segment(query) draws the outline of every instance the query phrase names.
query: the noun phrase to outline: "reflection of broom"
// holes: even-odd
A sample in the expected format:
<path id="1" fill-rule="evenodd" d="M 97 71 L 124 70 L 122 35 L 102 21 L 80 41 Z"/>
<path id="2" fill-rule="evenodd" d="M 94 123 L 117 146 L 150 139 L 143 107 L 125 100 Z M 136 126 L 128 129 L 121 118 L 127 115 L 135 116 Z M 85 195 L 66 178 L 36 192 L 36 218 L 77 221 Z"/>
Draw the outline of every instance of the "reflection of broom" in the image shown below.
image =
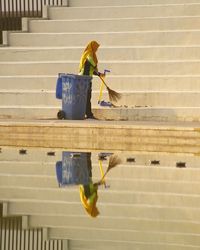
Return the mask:
<path id="1" fill-rule="evenodd" d="M 105 82 L 103 78 L 99 75 L 99 77 L 106 87 L 108 92 L 109 98 L 112 103 L 112 101 L 117 102 L 120 98 L 121 100 L 121 94 L 109 88 L 107 84 Z"/>
<path id="2" fill-rule="evenodd" d="M 105 173 L 101 179 L 97 184 L 100 185 L 105 183 L 104 179 L 108 172 L 115 167 L 120 164 L 121 164 L 121 159 L 116 155 L 111 155 L 109 159 L 109 164 Z"/>

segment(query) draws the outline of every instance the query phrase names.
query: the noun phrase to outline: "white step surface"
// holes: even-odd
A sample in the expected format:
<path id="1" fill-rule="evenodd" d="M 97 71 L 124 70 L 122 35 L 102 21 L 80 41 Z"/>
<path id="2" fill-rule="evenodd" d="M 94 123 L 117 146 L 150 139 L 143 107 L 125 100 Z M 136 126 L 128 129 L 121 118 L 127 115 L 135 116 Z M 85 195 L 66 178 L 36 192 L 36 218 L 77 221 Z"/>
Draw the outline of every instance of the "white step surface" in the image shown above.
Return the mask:
<path id="1" fill-rule="evenodd" d="M 111 173 L 106 179 L 107 183 L 110 186 L 111 190 L 120 191 L 124 192 L 128 190 L 131 192 L 140 192 L 150 194 L 153 198 L 153 194 L 169 194 L 173 195 L 177 194 L 178 195 L 199 196 L 200 189 L 198 185 L 198 181 L 196 182 L 188 182 L 180 181 L 172 180 L 174 181 L 168 180 L 169 181 L 161 180 L 139 179 L 132 177 L 125 179 L 117 178 L 113 178 Z M 18 188 L 22 188 L 53 189 L 57 189 L 58 185 L 56 175 L 52 176 L 34 175 L 16 175 L 12 176 L 8 174 L 0 174 L 1 185 L 5 188 L 10 186 Z M 94 181 L 98 181 L 101 177 L 99 172 L 99 177 L 94 177 Z M 173 206 L 173 203 L 170 203 L 170 206 Z M 188 202 L 187 206 L 191 206 Z M 198 198 L 197 196 L 196 201 L 197 203 Z M 181 203 L 182 198 L 180 198 Z M 166 203 L 168 200 L 166 198 Z M 2 200 L 6 200 L 6 198 Z M 78 186 L 77 191 L 78 193 Z"/>
<path id="2" fill-rule="evenodd" d="M 185 75 L 187 76 L 179 75 L 174 75 L 156 76 L 148 75 L 144 76 L 124 75 L 114 75 L 111 74 L 107 75 L 105 80 L 111 89 L 118 90 L 123 90 L 126 85 L 126 91 L 160 91 L 178 91 L 182 92 L 187 91 L 200 91 L 200 75 Z M 19 92 L 22 91 L 32 90 L 35 91 L 55 91 L 57 78 L 57 75 L 20 75 L 16 76 L 0 76 L 0 90 L 5 92 L 5 85 L 8 93 L 17 89 Z M 99 91 L 100 89 L 101 82 L 98 77 L 94 77 L 92 81 L 93 82 L 92 87 L 93 91 Z"/>
<path id="3" fill-rule="evenodd" d="M 94 19 L 60 20 L 29 20 L 29 32 L 43 33 L 45 29 L 45 31 L 51 33 L 76 32 L 87 32 L 88 30 L 91 32 L 108 32 L 139 31 L 143 31 L 180 30 L 198 30 L 200 27 L 200 16 L 193 17 L 187 16 L 189 17 L 157 17 L 147 18 L 149 17 L 143 18 L 122 18 Z"/>
<path id="4" fill-rule="evenodd" d="M 139 92 L 132 91 L 128 91 L 124 92 L 120 90 L 122 96 L 120 100 L 116 103 L 117 107 L 122 108 L 137 108 L 152 107 L 169 108 L 176 107 L 189 108 L 195 107 L 200 108 L 199 97 L 200 99 L 200 92 L 194 91 L 137 91 Z M 0 93 L 0 106 L 6 106 L 10 105 L 34 107 L 41 106 L 53 106 L 57 107 L 60 105 L 62 108 L 62 100 L 55 99 L 55 90 L 51 91 L 41 91 L 43 90 L 35 91 L 34 90 L 28 91 L 21 91 L 15 90 L 11 91 L 3 90 Z M 93 107 L 98 107 L 99 91 L 93 91 L 92 96 L 91 102 Z M 102 100 L 109 100 L 108 92 L 105 89 L 102 96 Z M 116 87 L 115 91 L 119 91 Z"/>
<path id="5" fill-rule="evenodd" d="M 116 244 L 124 249 L 130 249 L 130 247 L 139 247 L 146 250 L 146 245 L 150 245 L 152 250 L 156 247 L 164 246 L 171 250 L 171 245 L 181 249 L 184 243 L 185 249 L 198 249 L 200 228 L 199 206 L 200 200 L 199 177 L 199 157 L 189 154 L 178 154 L 135 152 L 118 152 L 118 156 L 123 159 L 123 163 L 108 173 L 106 180 L 110 187 L 109 189 L 99 188 L 98 194 L 99 198 L 97 205 L 101 215 L 96 219 L 89 218 L 80 202 L 79 191 L 77 186 L 58 188 L 55 173 L 55 162 L 61 158 L 61 150 L 56 149 L 53 157 L 46 154 L 54 149 L 41 149 L 27 148 L 26 155 L 19 154 L 19 148 L 2 147 L 0 157 L 0 202 L 7 201 L 7 209 L 8 215 L 27 215 L 29 228 L 48 228 L 48 239 L 66 239 L 70 238 L 69 245 L 74 248 L 84 246 L 91 246 L 88 242 L 91 234 L 95 243 L 100 247 L 99 240 L 111 248 Z M 98 178 L 99 169 L 97 163 L 98 152 L 92 152 L 94 180 Z M 179 160 L 184 160 L 191 164 L 184 168 L 175 168 L 174 163 Z M 161 165 L 157 166 L 149 165 L 149 160 L 160 159 Z M 136 162 L 130 163 L 125 162 L 127 156 L 136 158 Z M 105 168 L 108 163 L 108 159 L 102 163 Z M 138 161 L 148 165 L 136 165 Z"/>
<path id="6" fill-rule="evenodd" d="M 163 121 L 167 122 L 184 121 L 200 121 L 200 109 L 197 107 L 186 108 L 182 107 L 169 108 L 169 107 L 164 108 L 162 107 L 147 107 L 125 108 L 103 108 L 96 106 L 97 107 L 92 107 L 94 115 L 100 120 L 121 121 Z M 57 113 L 61 108 L 61 104 L 58 106 L 36 106 L 32 107 L 28 106 L 17 106 L 12 104 L 8 106 L 2 106 L 1 111 L 0 118 L 5 119 L 11 118 L 24 119 L 24 118 L 31 119 L 57 119 Z"/>
<path id="7" fill-rule="evenodd" d="M 193 162 L 183 158 L 171 160 L 172 162 L 170 166 L 170 161 L 165 163 L 167 165 L 162 165 L 162 158 L 155 157 L 150 158 L 150 155 L 149 157 L 147 165 L 140 165 L 132 163 L 127 163 L 117 167 L 110 173 L 110 177 L 118 179 L 121 178 L 130 178 L 130 176 L 134 176 L 134 179 L 142 180 L 145 179 L 150 179 L 156 181 L 158 180 L 163 181 L 192 182 L 198 182 L 200 178 L 198 174 L 199 170 L 199 161 Z M 35 176 L 35 175 L 55 177 L 55 166 L 56 160 L 45 164 L 44 162 L 34 162 L 22 161 L 23 156 L 22 155 L 19 162 L 19 159 L 17 163 L 10 161 L 0 161 L 0 173 L 3 175 L 24 175 Z M 92 176 L 99 179 L 100 173 L 99 164 L 95 162 L 96 163 L 92 163 Z M 180 170 L 181 168 L 176 167 L 176 163 L 185 161 L 185 166 L 184 170 Z M 157 165 L 150 164 L 150 160 L 154 159 L 152 160 L 158 159 L 161 163 Z M 108 162 L 103 162 L 103 166 L 104 172 L 108 166 Z M 168 157 L 172 157 L 169 154 Z"/>
<path id="8" fill-rule="evenodd" d="M 139 17 L 157 17 L 161 16 L 161 12 L 163 17 L 184 16 L 198 16 L 200 11 L 200 3 L 194 3 L 186 2 L 188 3 L 170 4 L 164 3 L 162 4 L 146 5 L 110 6 L 94 6 L 82 7 L 50 7 L 48 11 L 50 19 L 76 19 L 78 18 L 83 19 L 107 18 L 117 18 L 124 17 L 122 18 Z M 124 4 L 121 0 L 120 5 Z"/>
<path id="9" fill-rule="evenodd" d="M 152 5 L 175 4 L 179 4 L 188 3 L 188 0 L 149 0 L 124 0 L 123 2 L 120 0 L 96 0 L 91 3 L 91 1 L 89 0 L 81 1 L 83 0 L 69 0 L 69 6 L 91 6 L 112 6 L 131 5 Z M 199 3 L 199 0 L 192 0 L 191 3 Z"/>
<path id="10" fill-rule="evenodd" d="M 82 46 L 88 43 L 89 41 L 94 40 L 98 41 L 101 45 L 106 46 L 158 46 L 162 45 L 167 46 L 172 45 L 176 46 L 189 45 L 199 45 L 200 34 L 200 30 L 177 30 L 169 31 L 164 31 L 141 31 L 105 32 L 98 32 L 100 31 L 92 32 L 88 31 L 86 32 L 82 32 L 68 33 L 64 32 L 60 33 L 46 33 L 44 30 L 43 33 L 33 33 L 9 32 L 9 45 L 14 46 L 31 46 L 29 47 L 38 46 L 44 46 L 42 47 L 51 46 Z"/>
<path id="11" fill-rule="evenodd" d="M 107 204 L 99 203 L 98 207 L 101 212 L 102 216 L 117 217 L 117 216 L 129 218 L 132 217 L 147 218 L 156 220 L 157 219 L 162 218 L 165 220 L 190 221 L 199 221 L 199 209 L 179 207 L 170 207 L 150 206 L 136 205 L 128 206 L 125 204 L 112 204 L 114 203 Z M 85 211 L 80 202 L 61 202 L 63 203 L 46 201 L 42 202 L 38 200 L 25 200 L 10 200 L 8 209 L 10 214 L 19 214 L 40 215 L 57 215 L 64 216 L 67 214 L 71 216 L 74 216 L 78 214 L 85 215 Z M 58 228 L 56 231 L 59 232 Z"/>
<path id="12" fill-rule="evenodd" d="M 143 75 L 176 75 L 174 74 L 183 75 L 199 75 L 200 60 L 182 61 L 177 60 L 171 61 L 153 61 L 103 61 L 100 63 L 99 70 L 101 73 L 105 69 L 110 69 L 114 75 L 122 75 L 122 73 L 126 75 L 136 75 L 134 76 Z M 0 76 L 15 75 L 45 75 L 52 74 L 56 75 L 60 72 L 66 72 L 76 74 L 78 75 L 79 61 L 58 61 L 54 62 L 48 61 L 16 62 L 0 62 Z"/>
<path id="13" fill-rule="evenodd" d="M 178 250 L 176 249 L 185 250 L 191 250 L 198 249 L 198 247 L 190 246 L 183 245 L 179 246 L 175 244 L 176 245 L 169 245 L 156 243 L 148 244 L 140 242 L 119 242 L 121 241 L 114 242 L 110 241 L 104 242 L 101 241 L 103 240 L 95 241 L 94 239 L 94 241 L 90 239 L 89 241 L 83 240 L 69 240 L 71 248 L 75 250 L 93 250 L 95 244 L 95 249 L 98 250 L 103 250 L 101 249 L 108 250 L 122 250 L 120 249 L 127 250 L 135 249 L 139 248 L 141 250 L 154 250 L 158 248 L 162 248 L 164 250 Z"/>
<path id="14" fill-rule="evenodd" d="M 133 60 L 182 60 L 192 60 L 199 59 L 198 55 L 200 54 L 200 46 L 196 45 L 197 46 L 112 46 L 100 46 L 100 47 L 97 53 L 99 61 L 112 60 L 122 60 L 126 61 Z M 13 61 L 11 62 L 30 61 L 46 61 L 69 60 L 80 60 L 81 55 L 85 48 L 77 46 L 75 47 L 8 47 L 0 48 L 0 62 L 6 62 Z"/>
<path id="15" fill-rule="evenodd" d="M 200 203 L 200 195 L 190 195 L 184 193 L 180 194 L 163 192 L 158 193 L 154 192 L 146 192 L 127 190 L 119 191 L 121 190 L 114 190 L 113 191 L 114 187 L 110 185 L 110 189 L 106 190 L 102 188 L 99 188 L 98 195 L 99 197 L 98 202 L 104 204 L 118 204 L 119 202 L 128 206 L 137 205 L 151 206 L 170 207 L 178 207 L 197 208 Z M 55 189 L 39 188 L 29 188 L 14 186 L 9 187 L 5 186 L 4 187 L 0 186 L 0 191 L 1 199 L 6 200 L 19 199 L 30 200 L 34 200 L 36 199 L 42 203 L 45 199 L 45 201 L 52 201 L 60 203 L 69 202 L 80 202 L 79 187 L 75 186 L 73 189 L 71 188 L 59 190 L 59 188 Z"/>

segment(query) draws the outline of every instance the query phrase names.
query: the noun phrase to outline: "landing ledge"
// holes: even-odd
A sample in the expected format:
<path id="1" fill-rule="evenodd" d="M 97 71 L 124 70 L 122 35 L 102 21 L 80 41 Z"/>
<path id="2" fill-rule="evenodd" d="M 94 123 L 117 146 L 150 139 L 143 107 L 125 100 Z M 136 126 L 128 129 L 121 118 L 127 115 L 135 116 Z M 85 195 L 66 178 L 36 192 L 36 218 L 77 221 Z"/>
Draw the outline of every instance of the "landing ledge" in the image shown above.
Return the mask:
<path id="1" fill-rule="evenodd" d="M 200 123 L 188 122 L 175 122 L 171 123 L 161 122 L 119 121 L 81 120 L 83 121 L 57 120 L 10 120 L 0 120 L 0 145 L 3 146 L 38 147 L 47 148 L 56 148 L 92 151 L 90 150 L 129 151 L 165 152 L 174 153 L 189 153 L 199 155 L 200 153 Z"/>
<path id="2" fill-rule="evenodd" d="M 117 128 L 121 129 L 126 128 L 142 129 L 140 128 L 147 129 L 155 129 L 178 130 L 194 130 L 199 129 L 200 131 L 200 122 L 183 122 L 179 121 L 175 122 L 150 121 L 109 121 L 89 119 L 83 120 L 68 120 L 46 119 L 37 119 L 39 120 L 33 119 L 35 120 L 29 119 L 0 119 L 0 127 L 5 126 L 5 127 L 18 126 L 42 127 L 64 127 L 87 128 Z"/>

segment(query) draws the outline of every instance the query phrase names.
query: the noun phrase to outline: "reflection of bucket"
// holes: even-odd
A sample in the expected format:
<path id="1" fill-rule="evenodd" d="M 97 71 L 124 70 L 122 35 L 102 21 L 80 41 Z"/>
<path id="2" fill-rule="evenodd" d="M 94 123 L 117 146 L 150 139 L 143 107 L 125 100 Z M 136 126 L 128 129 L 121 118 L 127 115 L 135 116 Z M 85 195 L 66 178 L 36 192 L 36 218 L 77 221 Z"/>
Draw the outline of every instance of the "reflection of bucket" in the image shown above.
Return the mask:
<path id="1" fill-rule="evenodd" d="M 57 162 L 56 167 L 57 181 L 58 179 L 59 186 L 72 185 L 76 185 L 80 184 L 85 185 L 89 183 L 89 169 L 91 168 L 90 161 L 88 161 L 88 157 L 90 157 L 90 154 L 86 153 L 68 152 L 63 152 L 62 158 L 62 162 Z"/>

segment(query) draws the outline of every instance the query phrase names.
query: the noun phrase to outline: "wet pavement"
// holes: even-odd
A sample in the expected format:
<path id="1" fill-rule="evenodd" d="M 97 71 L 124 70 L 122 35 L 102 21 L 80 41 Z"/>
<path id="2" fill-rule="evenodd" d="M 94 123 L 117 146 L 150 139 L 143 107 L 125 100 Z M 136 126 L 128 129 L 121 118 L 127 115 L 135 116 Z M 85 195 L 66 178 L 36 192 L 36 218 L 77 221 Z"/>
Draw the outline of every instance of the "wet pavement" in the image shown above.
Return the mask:
<path id="1" fill-rule="evenodd" d="M 110 249 L 198 249 L 200 242 L 200 219 L 199 215 L 200 195 L 199 183 L 200 179 L 200 160 L 198 155 L 177 153 L 125 151 L 85 151 L 50 148 L 8 147 L 2 147 L 0 155 L 0 200 L 4 207 L 4 217 L 18 216 L 27 218 L 27 228 L 33 230 L 46 229 L 46 242 L 53 240 L 60 240 L 72 249 L 95 249 Z M 1 226 L 1 236 L 5 233 Z"/>

